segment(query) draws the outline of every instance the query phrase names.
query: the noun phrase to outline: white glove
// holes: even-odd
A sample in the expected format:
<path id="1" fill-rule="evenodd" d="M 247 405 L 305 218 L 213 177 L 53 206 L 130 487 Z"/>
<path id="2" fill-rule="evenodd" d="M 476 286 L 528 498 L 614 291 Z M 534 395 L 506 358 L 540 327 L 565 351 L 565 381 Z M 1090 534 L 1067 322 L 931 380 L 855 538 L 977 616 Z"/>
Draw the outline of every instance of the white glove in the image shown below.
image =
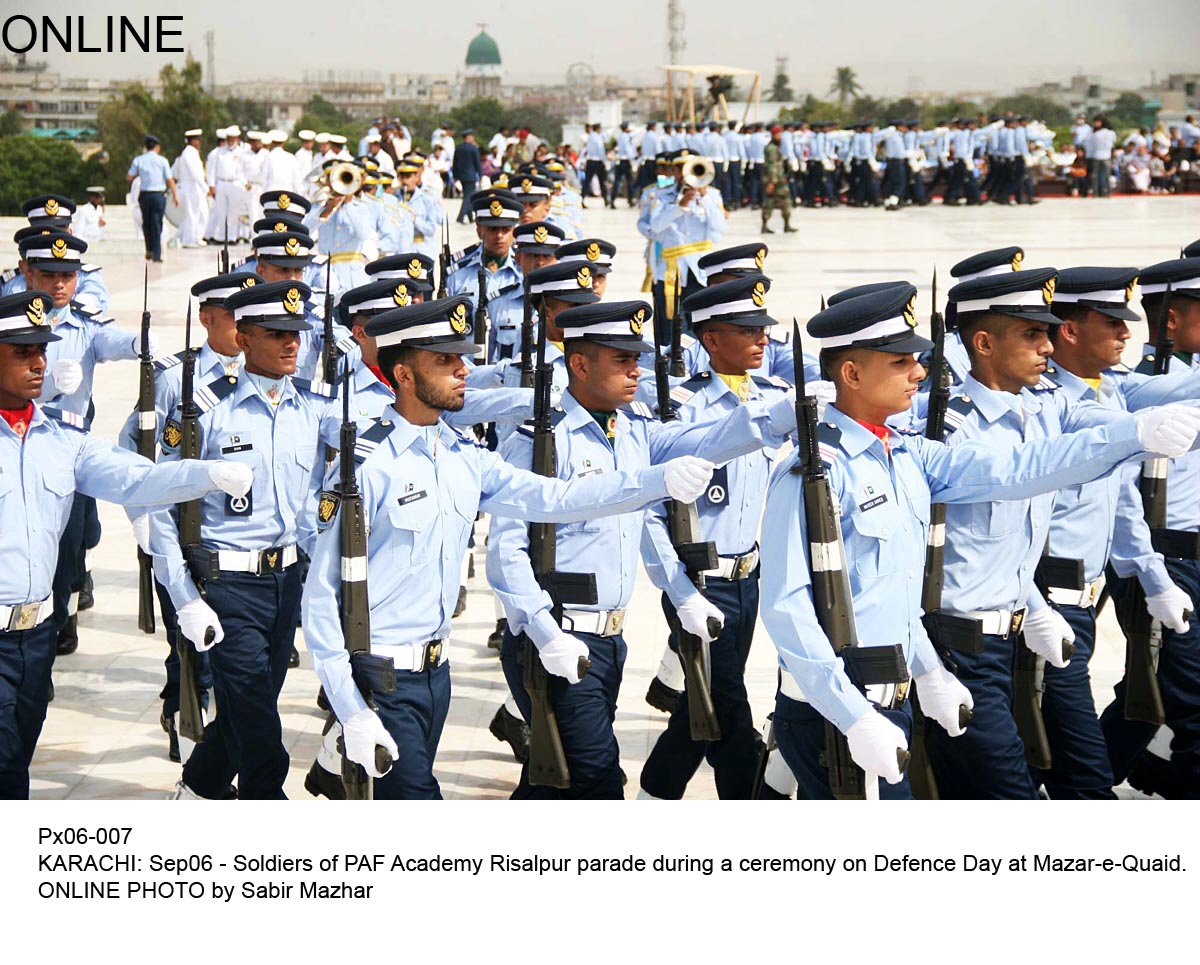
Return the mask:
<path id="1" fill-rule="evenodd" d="M 379 772 L 375 766 L 375 753 L 377 745 L 386 748 L 394 761 L 398 755 L 397 745 L 375 712 L 367 707 L 353 714 L 343 725 L 343 737 L 346 755 L 350 760 L 363 767 L 372 778 L 382 778 L 388 771 Z"/>
<path id="2" fill-rule="evenodd" d="M 1067 621 L 1053 607 L 1048 606 L 1044 608 L 1028 612 L 1021 626 L 1021 630 L 1025 645 L 1029 650 L 1042 657 L 1055 667 L 1064 668 L 1069 662 L 1069 658 L 1064 660 L 1063 649 L 1064 642 L 1074 643 L 1075 634 Z"/>
<path id="3" fill-rule="evenodd" d="M 1171 404 L 1135 412 L 1138 439 L 1147 451 L 1172 458 L 1176 458 L 1189 451 L 1200 429 L 1200 409 L 1185 404 Z"/>
<path id="4" fill-rule="evenodd" d="M 966 731 L 960 720 L 960 707 L 964 705 L 969 709 L 973 709 L 973 698 L 968 688 L 941 665 L 915 679 L 921 708 L 926 716 L 937 721 L 951 737 L 959 736 Z"/>
<path id="5" fill-rule="evenodd" d="M 846 734 L 849 748 L 853 760 L 869 774 L 877 775 L 891 784 L 897 784 L 902 780 L 897 751 L 908 749 L 908 742 L 902 730 L 877 711 L 871 710 L 852 725 Z"/>
<path id="6" fill-rule="evenodd" d="M 253 475 L 249 466 L 236 462 L 223 460 L 214 462 L 209 468 L 209 476 L 214 485 L 228 494 L 235 497 L 241 497 L 251 490 Z"/>
<path id="7" fill-rule="evenodd" d="M 57 390 L 64 395 L 71 395 L 79 388 L 83 380 L 83 371 L 80 363 L 74 359 L 63 358 L 55 362 L 53 369 L 53 376 Z"/>
<path id="8" fill-rule="evenodd" d="M 134 537 L 137 544 L 144 554 L 150 555 L 150 521 L 149 514 L 143 514 L 134 518 L 131 522 Z"/>
<path id="9" fill-rule="evenodd" d="M 156 334 L 152 331 L 147 334 L 147 344 L 149 353 L 151 357 L 157 357 L 161 348 L 161 342 Z M 138 339 L 138 346 L 140 350 L 140 336 Z"/>
<path id="10" fill-rule="evenodd" d="M 685 503 L 692 503 L 705 491 L 712 477 L 714 465 L 707 460 L 692 456 L 681 456 L 664 463 L 664 481 L 669 495 L 672 499 Z"/>
<path id="11" fill-rule="evenodd" d="M 819 380 L 808 384 L 806 387 L 807 393 L 815 399 L 818 404 L 818 407 L 823 409 L 824 406 L 835 401 L 836 395 L 836 386 L 831 381 Z"/>
<path id="12" fill-rule="evenodd" d="M 193 643 L 198 651 L 207 651 L 223 639 L 223 631 L 218 616 L 202 598 L 197 597 L 178 609 L 177 616 L 180 632 Z M 207 632 L 210 628 L 214 631 L 211 640 L 206 640 Z"/>
<path id="13" fill-rule="evenodd" d="M 1151 617 L 1177 633 L 1185 633 L 1188 629 L 1188 615 L 1195 608 L 1190 596 L 1172 583 L 1168 590 L 1146 597 L 1146 607 Z"/>
<path id="14" fill-rule="evenodd" d="M 697 591 L 677 608 L 677 614 L 683 630 L 707 643 L 715 640 L 724 624 L 724 613 Z M 713 619 L 717 620 L 718 634 L 710 634 L 708 624 Z"/>
<path id="15" fill-rule="evenodd" d="M 561 633 L 539 649 L 539 656 L 546 670 L 552 674 L 565 678 L 572 684 L 578 683 L 582 678 L 579 672 L 579 659 L 589 657 L 590 651 L 585 643 L 573 635 Z"/>

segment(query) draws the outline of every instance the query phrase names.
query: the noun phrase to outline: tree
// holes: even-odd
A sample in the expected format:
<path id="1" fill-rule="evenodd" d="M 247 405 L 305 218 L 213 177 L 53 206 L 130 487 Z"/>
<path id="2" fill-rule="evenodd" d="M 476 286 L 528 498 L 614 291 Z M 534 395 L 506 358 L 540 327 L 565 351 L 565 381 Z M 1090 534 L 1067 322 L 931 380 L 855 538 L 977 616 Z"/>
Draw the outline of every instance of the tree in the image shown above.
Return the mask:
<path id="1" fill-rule="evenodd" d="M 1146 117 L 1146 109 L 1145 100 L 1139 95 L 1133 92 L 1124 92 L 1118 96 L 1112 108 L 1108 113 L 1108 118 L 1115 127 L 1134 127 L 1149 126 L 1149 121 Z"/>
<path id="2" fill-rule="evenodd" d="M 793 99 L 793 91 L 790 85 L 789 78 L 780 65 L 777 69 L 775 74 L 770 92 L 770 100 L 777 102 L 787 102 Z"/>
<path id="3" fill-rule="evenodd" d="M 848 99 L 861 95 L 862 89 L 855 72 L 850 66 L 841 66 L 836 68 L 834 78 L 827 93 L 836 96 L 840 105 L 844 106 Z"/>
<path id="4" fill-rule="evenodd" d="M 883 101 L 869 96 L 860 96 L 855 98 L 849 112 L 849 119 L 853 121 L 863 121 L 872 120 L 878 123 L 886 119 L 881 117 L 885 105 Z"/>
<path id="5" fill-rule="evenodd" d="M 0 137 L 0 215 L 21 215 L 21 201 L 38 194 L 55 193 L 82 200 L 85 187 L 89 184 L 87 168 L 79 153 L 71 143 L 59 140 L 22 135 Z"/>
<path id="6" fill-rule="evenodd" d="M 1023 115 L 1040 120 L 1053 127 L 1069 124 L 1073 116 L 1069 109 L 1048 98 L 1031 95 L 1014 95 L 996 100 L 990 107 L 991 113 L 998 115 L 1012 114 Z"/>
<path id="7" fill-rule="evenodd" d="M 296 123 L 295 130 L 310 129 L 315 133 L 324 132 L 343 135 L 357 142 L 361 125 L 352 115 L 341 110 L 319 94 L 314 94 L 306 104 L 303 113 Z"/>
<path id="8" fill-rule="evenodd" d="M 21 134 L 23 130 L 23 115 L 16 108 L 5 111 L 0 117 L 0 137 L 8 137 Z"/>

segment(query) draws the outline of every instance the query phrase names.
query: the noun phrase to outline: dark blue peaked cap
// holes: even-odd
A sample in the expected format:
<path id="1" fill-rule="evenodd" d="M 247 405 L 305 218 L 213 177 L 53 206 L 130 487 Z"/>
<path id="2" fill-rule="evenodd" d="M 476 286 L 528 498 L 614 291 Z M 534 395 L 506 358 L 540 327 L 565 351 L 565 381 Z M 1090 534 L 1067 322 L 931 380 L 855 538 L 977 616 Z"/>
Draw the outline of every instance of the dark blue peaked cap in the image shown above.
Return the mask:
<path id="1" fill-rule="evenodd" d="M 954 286 L 948 294 L 948 300 L 953 307 L 956 322 L 960 327 L 973 316 L 990 312 L 1051 324 L 1062 323 L 1049 310 L 1055 291 L 1058 272 L 1052 268 L 1043 268 L 978 277 Z"/>
<path id="2" fill-rule="evenodd" d="M 920 353 L 932 349 L 933 343 L 915 332 L 917 289 L 909 283 L 885 288 L 879 291 L 849 298 L 818 313 L 807 324 L 808 333 L 819 340 L 821 349 L 864 348 L 898 354 Z"/>
<path id="3" fill-rule="evenodd" d="M 474 355 L 478 348 L 471 337 L 473 304 L 470 296 L 461 295 L 392 309 L 373 317 L 365 327 L 365 333 L 375 339 L 379 348 L 398 346 L 459 355 Z"/>
<path id="4" fill-rule="evenodd" d="M 1076 304 L 1084 308 L 1095 310 L 1113 318 L 1131 321 L 1139 320 L 1139 315 L 1127 307 L 1138 281 L 1138 270 L 1134 268 L 1078 267 L 1061 270 L 1059 274 L 1053 298 L 1055 304 Z"/>
<path id="5" fill-rule="evenodd" d="M 777 324 L 776 320 L 768 315 L 765 303 L 771 284 L 770 279 L 760 273 L 738 278 L 700 290 L 684 299 L 683 307 L 692 326 L 715 321 L 751 327 L 763 327 Z"/>

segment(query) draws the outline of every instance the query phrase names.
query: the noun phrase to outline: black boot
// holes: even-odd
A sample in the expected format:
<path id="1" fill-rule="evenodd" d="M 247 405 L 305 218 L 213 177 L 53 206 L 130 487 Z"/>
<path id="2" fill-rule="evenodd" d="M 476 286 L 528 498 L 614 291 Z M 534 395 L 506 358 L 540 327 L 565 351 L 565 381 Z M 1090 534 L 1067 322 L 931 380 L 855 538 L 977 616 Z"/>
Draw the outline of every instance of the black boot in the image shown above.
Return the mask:
<path id="1" fill-rule="evenodd" d="M 458 596 L 455 608 L 451 618 L 456 618 L 462 614 L 465 610 L 467 593 L 465 586 L 460 585 Z"/>
<path id="2" fill-rule="evenodd" d="M 339 775 L 333 774 L 314 761 L 307 774 L 304 783 L 305 790 L 315 797 L 323 796 L 330 800 L 346 800 L 346 792 Z"/>
<path id="3" fill-rule="evenodd" d="M 94 582 L 91 572 L 86 572 L 84 582 L 79 594 L 77 610 L 81 612 L 90 609 L 94 606 Z"/>
<path id="4" fill-rule="evenodd" d="M 495 628 L 488 638 L 487 645 L 489 649 L 500 650 L 502 646 L 504 635 L 507 629 L 507 618 L 501 618 L 497 620 Z"/>
<path id="5" fill-rule="evenodd" d="M 78 647 L 77 615 L 71 615 L 59 632 L 56 643 L 56 655 L 62 656 L 74 653 Z"/>
<path id="6" fill-rule="evenodd" d="M 168 758 L 175 763 L 181 763 L 181 758 L 179 740 L 174 717 L 164 713 L 160 715 L 160 725 L 165 733 L 168 735 L 169 747 Z"/>
<path id="7" fill-rule="evenodd" d="M 1157 794 L 1166 799 L 1173 800 L 1181 799 L 1184 795 L 1183 790 L 1171 762 L 1147 751 L 1138 758 L 1127 779 L 1129 784 L 1138 791 L 1148 795 Z"/>
<path id="8" fill-rule="evenodd" d="M 288 667 L 294 669 L 300 667 L 300 656 L 295 646 L 293 644 L 289 658 Z"/>
<path id="9" fill-rule="evenodd" d="M 508 743 L 516 760 L 523 764 L 527 762 L 529 757 L 529 728 L 525 721 L 515 716 L 502 704 L 493 717 L 489 725 L 489 730 L 498 741 Z"/>
<path id="10" fill-rule="evenodd" d="M 646 702 L 654 708 L 668 714 L 673 712 L 682 693 L 667 686 L 656 676 L 651 682 L 645 696 Z"/>

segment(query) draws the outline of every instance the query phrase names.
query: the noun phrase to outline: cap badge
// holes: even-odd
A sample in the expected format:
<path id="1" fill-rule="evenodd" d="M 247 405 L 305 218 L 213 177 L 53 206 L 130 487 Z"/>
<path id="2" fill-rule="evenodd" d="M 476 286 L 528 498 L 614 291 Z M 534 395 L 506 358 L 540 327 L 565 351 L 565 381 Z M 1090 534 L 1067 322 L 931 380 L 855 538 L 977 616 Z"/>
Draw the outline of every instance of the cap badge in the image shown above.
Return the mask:
<path id="1" fill-rule="evenodd" d="M 489 205 L 489 212 L 494 217 L 500 217 L 503 213 L 503 205 L 499 200 L 493 199 Z"/>
<path id="2" fill-rule="evenodd" d="M 760 281 L 755 283 L 751 295 L 751 299 L 755 306 L 760 308 L 764 306 L 766 290 L 765 285 Z"/>
<path id="3" fill-rule="evenodd" d="M 466 333 L 468 326 L 467 311 L 465 302 L 460 301 L 455 306 L 449 315 L 449 322 L 454 333 L 460 335 Z"/>
<path id="4" fill-rule="evenodd" d="M 65 257 L 67 253 L 67 244 L 65 239 L 61 238 L 56 238 L 51 245 L 51 251 L 54 258 L 61 259 Z"/>
<path id="5" fill-rule="evenodd" d="M 1135 288 L 1139 279 L 1136 275 L 1129 283 L 1126 288 L 1125 295 L 1125 301 L 1127 302 L 1131 300 L 1133 296 Z"/>
<path id="6" fill-rule="evenodd" d="M 1023 258 L 1023 251 L 1017 251 L 1013 256 L 1011 260 L 1011 267 L 1014 272 L 1021 270 Z"/>
<path id="7" fill-rule="evenodd" d="M 1042 288 L 1042 296 L 1046 305 L 1051 305 L 1056 286 L 1056 276 L 1051 276 L 1044 284 Z"/>
<path id="8" fill-rule="evenodd" d="M 419 259 L 413 257 L 408 264 L 407 269 L 408 275 L 413 278 L 420 278 L 422 271 L 422 264 Z"/>
<path id="9" fill-rule="evenodd" d="M 257 284 L 257 279 L 253 277 L 249 277 L 243 281 L 241 287 L 244 289 L 252 287 Z"/>
<path id="10" fill-rule="evenodd" d="M 273 226 L 273 230 L 277 232 L 283 232 L 287 230 L 287 223 L 280 221 L 282 222 L 276 222 Z"/>
<path id="11" fill-rule="evenodd" d="M 767 252 L 765 248 L 760 248 L 755 252 L 754 260 L 756 268 L 762 269 L 764 265 Z"/>
<path id="12" fill-rule="evenodd" d="M 284 297 L 283 302 L 284 310 L 290 314 L 299 314 L 302 308 L 302 302 L 299 289 L 295 288 L 290 288 Z"/>
<path id="13" fill-rule="evenodd" d="M 291 201 L 290 197 L 287 193 L 283 193 L 278 196 L 277 203 L 278 208 L 282 210 L 286 210 L 290 207 Z"/>
<path id="14" fill-rule="evenodd" d="M 529 178 L 524 178 L 521 182 L 521 188 L 523 193 L 530 193 L 533 187 L 532 182 Z"/>
<path id="15" fill-rule="evenodd" d="M 48 216 L 55 216 L 58 214 L 60 206 L 58 201 L 54 198 L 50 198 L 45 201 L 44 208 L 45 214 Z"/>
<path id="16" fill-rule="evenodd" d="M 293 237 L 287 239 L 284 246 L 285 254 L 291 257 L 294 257 L 298 255 L 300 251 L 300 245 L 298 239 Z"/>
<path id="17" fill-rule="evenodd" d="M 43 298 L 39 297 L 32 298 L 26 310 L 26 316 L 34 326 L 40 326 L 46 324 L 45 315 L 45 304 Z"/>
<path id="18" fill-rule="evenodd" d="M 406 307 L 411 304 L 412 299 L 406 284 L 401 283 L 396 286 L 392 296 L 394 303 L 400 307 Z"/>
<path id="19" fill-rule="evenodd" d="M 580 268 L 576 274 L 576 279 L 577 283 L 580 288 L 589 289 L 592 287 L 592 276 L 590 268 L 585 265 Z"/>
<path id="20" fill-rule="evenodd" d="M 544 244 L 547 240 L 549 236 L 548 228 L 540 225 L 534 229 L 533 239 L 536 244 Z"/>
<path id="21" fill-rule="evenodd" d="M 630 327 L 633 334 L 638 336 L 642 335 L 646 313 L 645 308 L 638 308 L 630 320 Z"/>
<path id="22" fill-rule="evenodd" d="M 903 316 L 906 323 L 910 328 L 916 328 L 916 319 L 915 315 L 917 295 L 914 293 L 906 305 L 903 311 Z"/>
<path id="23" fill-rule="evenodd" d="M 601 253 L 599 245 L 593 242 L 587 246 L 585 253 L 588 260 L 593 262 L 598 260 Z"/>

